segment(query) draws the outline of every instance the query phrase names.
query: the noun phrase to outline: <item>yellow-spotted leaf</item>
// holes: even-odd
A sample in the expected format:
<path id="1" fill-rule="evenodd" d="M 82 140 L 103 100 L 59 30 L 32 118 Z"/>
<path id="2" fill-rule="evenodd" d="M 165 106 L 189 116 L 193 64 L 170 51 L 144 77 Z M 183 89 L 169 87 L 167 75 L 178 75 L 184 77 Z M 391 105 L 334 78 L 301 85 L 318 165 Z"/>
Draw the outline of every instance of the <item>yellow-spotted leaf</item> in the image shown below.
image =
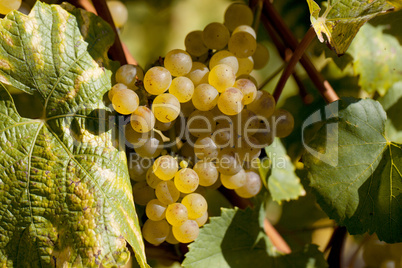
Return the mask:
<path id="1" fill-rule="evenodd" d="M 360 1 L 356 0 L 328 0 L 326 10 L 320 15 L 321 8 L 318 5 L 314 0 L 307 0 L 311 15 L 310 20 L 320 41 L 324 43 L 324 35 L 337 54 L 344 54 L 359 30 L 367 21 L 378 15 L 394 8 L 395 7 L 385 0 L 364 0 Z M 396 3 L 401 0 L 395 0 Z"/>
<path id="2" fill-rule="evenodd" d="M 117 149 L 112 141 L 112 130 L 105 129 L 94 132 L 94 126 L 101 126 L 106 117 L 96 116 L 108 110 L 101 101 L 103 95 L 111 86 L 111 64 L 106 54 L 114 39 L 112 28 L 94 14 L 65 5 L 65 9 L 59 6 L 51 6 L 38 1 L 28 16 L 13 11 L 0 21 L 0 216 L 0 267 L 106 267 L 115 267 L 125 264 L 130 256 L 126 240 L 132 246 L 141 267 L 147 267 L 141 235 L 131 189 L 124 152 Z M 10 86 L 38 96 L 42 104 L 42 116 L 37 119 L 24 118 L 20 116 L 9 93 L 4 86 Z"/>

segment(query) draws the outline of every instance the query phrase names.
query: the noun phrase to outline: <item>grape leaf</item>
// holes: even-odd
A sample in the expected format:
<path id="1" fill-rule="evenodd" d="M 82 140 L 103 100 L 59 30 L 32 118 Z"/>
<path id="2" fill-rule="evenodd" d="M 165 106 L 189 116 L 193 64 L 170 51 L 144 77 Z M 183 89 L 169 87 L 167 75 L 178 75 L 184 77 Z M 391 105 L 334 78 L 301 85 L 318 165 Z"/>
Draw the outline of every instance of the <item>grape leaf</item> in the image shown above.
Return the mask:
<path id="1" fill-rule="evenodd" d="M 375 1 L 369 0 L 364 0 L 360 1 L 354 0 L 329 0 L 327 3 L 327 8 L 320 17 L 321 8 L 319 6 L 314 0 L 307 0 L 311 15 L 310 19 L 318 38 L 322 42 L 324 42 L 324 35 L 337 54 L 344 54 L 359 30 L 367 21 L 373 18 L 377 15 L 385 12 L 394 8 L 391 4 L 384 0 L 379 0 Z"/>
<path id="2" fill-rule="evenodd" d="M 353 58 L 353 68 L 355 73 L 359 75 L 359 84 L 361 88 L 370 93 L 377 91 L 382 97 L 394 83 L 401 80 L 402 68 L 402 47 L 397 38 L 383 31 L 389 28 L 389 25 L 382 25 L 374 26 L 370 24 L 366 24 L 357 35 L 348 52 Z M 400 22 L 395 22 L 395 26 L 400 28 Z"/>
<path id="3" fill-rule="evenodd" d="M 134 204 L 124 151 L 117 150 L 112 141 L 112 131 L 107 129 L 95 134 L 88 126 L 100 125 L 102 118 L 94 117 L 94 111 L 108 111 L 101 100 L 103 95 L 111 86 L 111 71 L 106 68 L 112 65 L 107 58 L 107 50 L 113 42 L 114 36 L 110 26 L 94 14 L 65 5 L 69 12 L 57 5 L 51 6 L 38 1 L 28 16 L 13 11 L 0 21 L 0 219 L 0 267 L 59 267 L 63 266 L 86 267 L 108 267 L 121 265 L 128 261 L 130 254 L 126 246 L 126 239 L 133 248 L 142 267 L 147 267 L 142 239 Z M 3 85 L 11 85 L 16 88 L 39 97 L 43 106 L 42 116 L 38 119 L 27 119 L 19 115 L 12 98 Z"/>
<path id="4" fill-rule="evenodd" d="M 233 209 L 228 209 L 222 208 L 222 213 L 220 217 L 212 217 L 210 223 L 205 225 L 200 231 L 199 237 L 193 243 L 189 245 L 189 250 L 183 263 L 183 267 L 218 267 L 222 268 L 229 267 L 234 268 L 257 267 L 326 267 L 327 265 L 322 254 L 315 245 L 307 245 L 303 250 L 286 255 L 282 255 L 278 252 L 264 232 L 262 227 L 265 211 L 261 205 L 260 209 L 253 209 L 248 208 L 244 211 L 237 208 Z"/>
<path id="5" fill-rule="evenodd" d="M 307 151 L 303 158 L 309 173 L 310 186 L 314 189 L 318 202 L 329 217 L 336 220 L 340 225 L 345 225 L 351 234 L 370 233 L 376 232 L 380 239 L 390 243 L 402 241 L 402 172 L 402 154 L 401 145 L 389 141 L 384 135 L 386 114 L 379 102 L 369 99 L 363 100 L 348 98 L 330 104 L 320 113 L 326 115 L 325 123 L 317 132 L 314 138 L 306 144 Z M 333 131 L 327 131 L 331 125 Z"/>
<path id="6" fill-rule="evenodd" d="M 385 123 L 385 132 L 387 136 L 391 140 L 398 143 L 402 143 L 402 122 L 400 117 L 402 113 L 402 82 L 398 82 L 393 85 L 389 90 L 386 95 L 378 100 L 382 105 L 387 114 L 388 119 Z"/>
<path id="7" fill-rule="evenodd" d="M 287 154 L 286 150 L 280 140 L 281 139 L 276 138 L 273 144 L 265 148 L 267 155 L 270 159 L 271 165 L 268 175 L 268 181 L 267 186 L 273 200 L 279 202 L 279 203 L 284 200 L 288 201 L 292 199 L 296 199 L 300 196 L 305 194 L 305 191 L 300 181 L 295 172 L 295 167 L 291 161 L 290 157 Z"/>

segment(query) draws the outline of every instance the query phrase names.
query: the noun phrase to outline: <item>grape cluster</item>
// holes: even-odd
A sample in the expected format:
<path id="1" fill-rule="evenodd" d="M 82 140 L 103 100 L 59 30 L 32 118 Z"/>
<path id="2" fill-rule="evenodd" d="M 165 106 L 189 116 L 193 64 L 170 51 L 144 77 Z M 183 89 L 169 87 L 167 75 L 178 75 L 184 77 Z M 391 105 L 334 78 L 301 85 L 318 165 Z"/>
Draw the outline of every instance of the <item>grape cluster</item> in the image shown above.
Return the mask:
<path id="1" fill-rule="evenodd" d="M 130 122 L 125 129 L 125 138 L 134 149 L 137 157 L 136 161 L 130 161 L 129 167 L 131 178 L 136 182 L 133 187 L 135 202 L 139 205 L 146 206 L 145 211 L 148 218 L 143 226 L 143 236 L 149 243 L 157 245 L 165 241 L 169 243 L 189 243 L 198 236 L 199 228 L 208 220 L 207 203 L 203 195 L 205 188 L 215 189 L 221 186 L 234 190 L 240 197 L 250 198 L 258 194 L 262 186 L 261 179 L 257 170 L 261 149 L 270 145 L 275 137 L 285 137 L 291 133 L 294 123 L 292 115 L 287 111 L 276 108 L 275 100 L 270 93 L 257 89 L 256 80 L 249 74 L 252 70 L 264 67 L 269 59 L 268 50 L 256 41 L 256 34 L 251 25 L 253 21 L 253 14 L 247 5 L 234 3 L 226 10 L 224 23 L 210 23 L 201 31 L 190 32 L 185 39 L 186 50 L 176 49 L 169 51 L 167 55 L 145 73 L 137 66 L 127 65 L 120 67 L 116 74 L 116 83 L 108 94 L 115 110 L 123 115 L 130 115 Z"/>

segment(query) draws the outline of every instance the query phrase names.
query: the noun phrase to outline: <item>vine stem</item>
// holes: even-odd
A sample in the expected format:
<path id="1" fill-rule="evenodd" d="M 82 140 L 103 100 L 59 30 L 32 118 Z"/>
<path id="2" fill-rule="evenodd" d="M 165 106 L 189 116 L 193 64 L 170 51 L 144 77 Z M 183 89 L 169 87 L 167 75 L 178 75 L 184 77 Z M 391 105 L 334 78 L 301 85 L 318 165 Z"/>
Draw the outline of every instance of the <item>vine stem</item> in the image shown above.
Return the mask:
<path id="1" fill-rule="evenodd" d="M 301 42 L 294 51 L 294 52 L 285 69 L 282 73 L 282 74 L 279 81 L 278 82 L 274 91 L 273 96 L 277 102 L 279 98 L 288 79 L 293 72 L 295 67 L 310 44 L 314 39 L 316 36 L 314 29 L 311 26 Z"/>
<path id="2" fill-rule="evenodd" d="M 265 0 L 263 10 L 263 17 L 266 18 L 283 41 L 287 47 L 291 48 L 294 51 L 298 45 L 298 42 L 296 38 L 292 33 L 274 7 L 270 0 Z M 304 53 L 300 60 L 300 62 L 306 71 L 312 81 L 320 93 L 327 103 L 330 103 L 339 99 L 338 95 L 336 93 L 328 81 L 324 79 L 322 75 L 318 71 L 307 56 Z"/>

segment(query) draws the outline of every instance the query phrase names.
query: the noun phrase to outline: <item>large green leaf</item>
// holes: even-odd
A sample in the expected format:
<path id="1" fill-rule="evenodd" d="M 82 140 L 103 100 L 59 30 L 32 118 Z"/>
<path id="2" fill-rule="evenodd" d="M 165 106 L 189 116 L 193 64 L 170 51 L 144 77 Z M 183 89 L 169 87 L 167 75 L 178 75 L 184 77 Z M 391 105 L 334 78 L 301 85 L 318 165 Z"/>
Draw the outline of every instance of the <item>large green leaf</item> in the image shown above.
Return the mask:
<path id="1" fill-rule="evenodd" d="M 303 250 L 287 255 L 282 255 L 278 252 L 264 232 L 262 226 L 265 213 L 265 209 L 253 209 L 248 208 L 244 211 L 237 208 L 233 209 L 222 209 L 221 217 L 212 217 L 210 223 L 205 225 L 200 231 L 199 237 L 189 246 L 189 250 L 183 263 L 183 267 L 216 267 L 223 268 L 228 267 L 232 268 L 257 267 L 282 267 L 286 268 L 291 267 L 325 267 L 327 266 L 322 254 L 315 245 L 307 245 Z"/>
<path id="2" fill-rule="evenodd" d="M 400 145 L 391 142 L 384 136 L 385 129 L 386 115 L 380 103 L 369 99 L 365 100 L 353 99 L 349 98 L 332 103 L 320 114 L 326 114 L 327 118 L 312 140 L 306 145 L 309 152 L 304 155 L 305 164 L 309 171 L 310 184 L 317 194 L 317 200 L 329 217 L 338 221 L 340 225 L 345 225 L 350 233 L 355 234 L 376 232 L 379 238 L 387 242 L 402 242 L 402 172 L 402 151 Z M 333 131 L 327 131 L 331 125 Z"/>
<path id="3" fill-rule="evenodd" d="M 276 138 L 273 144 L 265 148 L 265 150 L 269 158 L 271 163 L 267 179 L 268 181 L 267 185 L 273 200 L 279 202 L 286 200 L 296 199 L 300 196 L 304 195 L 305 191 L 298 177 L 295 172 L 295 167 L 292 162 L 290 158 L 287 154 L 286 150 L 280 140 L 281 139 Z"/>
<path id="4" fill-rule="evenodd" d="M 126 245 L 126 240 L 131 244 L 142 267 L 146 267 L 144 248 L 133 199 L 124 152 L 118 150 L 112 143 L 112 130 L 94 131 L 93 126 L 101 125 L 96 112 L 108 110 L 101 101 L 103 95 L 111 86 L 111 71 L 106 69 L 110 64 L 106 54 L 113 41 L 113 31 L 105 22 L 91 13 L 65 5 L 67 11 L 58 6 L 51 6 L 38 2 L 28 16 L 13 11 L 0 21 L 0 81 L 29 93 L 38 95 L 43 105 L 42 117 L 37 120 L 20 117 L 10 94 L 0 84 L 0 266 L 5 267 L 97 267 L 101 264 L 106 267 L 124 264 L 130 255 Z"/>
<path id="5" fill-rule="evenodd" d="M 400 32 L 400 25 L 402 20 L 390 20 L 388 25 L 382 25 L 374 26 L 370 24 L 365 24 L 357 35 L 348 52 L 353 58 L 353 69 L 356 75 L 359 75 L 359 84 L 361 88 L 370 93 L 377 91 L 380 95 L 384 95 L 391 86 L 396 82 L 400 81 L 402 76 L 402 46 L 396 37 L 387 32 L 389 29 L 398 28 Z M 396 12 L 402 17 L 402 11 Z M 391 18 L 393 14 L 385 16 Z"/>
<path id="6" fill-rule="evenodd" d="M 382 105 L 387 114 L 388 119 L 385 123 L 385 133 L 389 139 L 395 142 L 402 143 L 402 122 L 401 118 L 402 110 L 402 82 L 398 82 L 393 85 L 389 90 L 385 96 L 379 99 L 379 101 Z"/>
<path id="7" fill-rule="evenodd" d="M 330 45 L 333 47 L 337 54 L 344 54 L 355 36 L 364 23 L 381 13 L 388 11 L 394 7 L 385 0 L 359 0 L 328 0 L 326 10 L 320 15 L 321 8 L 319 6 L 314 0 L 307 0 L 311 15 L 310 19 L 320 41 L 324 42 L 324 36 L 325 34 Z"/>

